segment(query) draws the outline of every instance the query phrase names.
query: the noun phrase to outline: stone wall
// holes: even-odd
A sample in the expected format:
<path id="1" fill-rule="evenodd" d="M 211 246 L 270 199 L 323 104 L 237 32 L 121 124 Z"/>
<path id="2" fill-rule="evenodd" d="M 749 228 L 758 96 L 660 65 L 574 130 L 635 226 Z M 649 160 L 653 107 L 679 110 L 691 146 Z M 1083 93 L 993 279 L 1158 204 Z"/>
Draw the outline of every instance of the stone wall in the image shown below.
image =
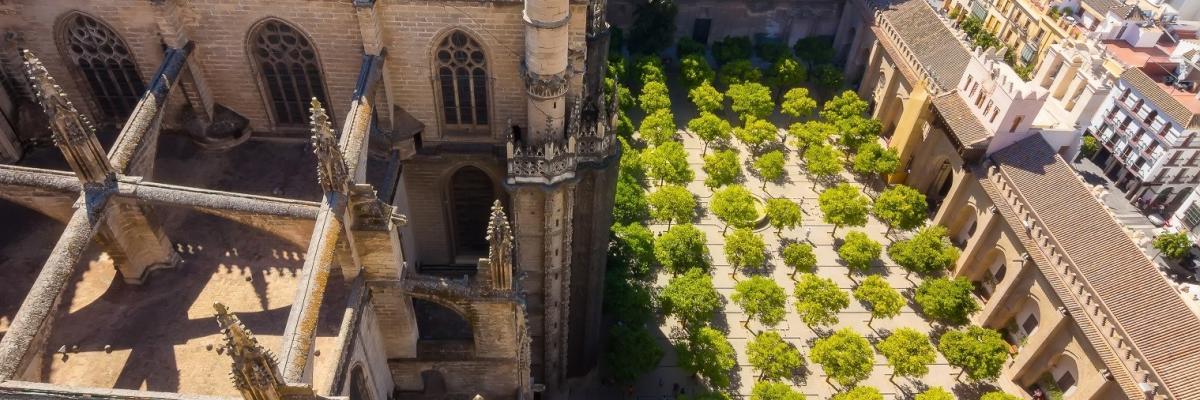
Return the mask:
<path id="1" fill-rule="evenodd" d="M 414 235 L 406 235 L 406 241 L 415 241 L 415 254 L 404 254 L 410 266 L 431 265 L 449 265 L 453 263 L 452 229 L 448 225 L 450 209 L 448 194 L 450 180 L 453 174 L 461 168 L 469 166 L 478 168 L 491 177 L 494 191 L 506 203 L 502 181 L 505 172 L 502 160 L 490 153 L 477 153 L 475 154 L 442 154 L 434 156 L 418 156 L 406 162 L 402 171 L 401 179 L 408 195 L 407 200 L 408 208 L 400 211 L 409 217 L 409 226 L 413 227 Z"/>
<path id="2" fill-rule="evenodd" d="M 784 40 L 790 45 L 800 38 L 812 36 L 834 35 L 838 25 L 839 15 L 844 0 L 753 0 L 735 1 L 713 0 L 679 0 L 675 34 L 676 38 L 692 38 L 696 19 L 711 19 L 711 28 L 708 36 L 709 44 L 728 36 L 752 36 L 759 34 Z M 609 2 L 608 18 L 611 25 L 628 30 L 634 19 L 634 12 L 639 1 L 633 0 L 614 0 Z"/>

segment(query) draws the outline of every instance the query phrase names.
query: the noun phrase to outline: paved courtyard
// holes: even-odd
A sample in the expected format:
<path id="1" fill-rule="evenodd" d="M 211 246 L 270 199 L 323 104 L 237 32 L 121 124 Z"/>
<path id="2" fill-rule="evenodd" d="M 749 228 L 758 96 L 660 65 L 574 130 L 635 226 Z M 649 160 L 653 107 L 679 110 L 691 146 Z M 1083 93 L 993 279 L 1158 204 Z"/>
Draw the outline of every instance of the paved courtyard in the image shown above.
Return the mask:
<path id="1" fill-rule="evenodd" d="M 807 359 L 809 349 L 818 334 L 800 321 L 793 307 L 791 270 L 784 265 L 779 254 L 781 243 L 789 240 L 812 241 L 818 260 L 817 274 L 835 281 L 844 291 L 851 292 L 855 286 L 838 258 L 831 233 L 833 226 L 822 222 L 817 200 L 821 185 L 814 190 L 812 181 L 806 176 L 795 149 L 788 149 L 787 172 L 782 184 L 768 183 L 764 191 L 762 182 L 752 174 L 746 164 L 753 156 L 746 148 L 740 148 L 743 165 L 744 185 L 761 198 L 785 197 L 801 204 L 805 214 L 802 225 L 778 235 L 768 226 L 757 229 L 767 243 L 769 268 L 762 270 L 740 270 L 735 278 L 723 252 L 723 223 L 706 211 L 695 225 L 706 233 L 715 287 L 726 299 L 724 314 L 717 316 L 715 326 L 725 331 L 737 353 L 738 361 L 731 391 L 744 396 L 749 395 L 757 377 L 748 361 L 745 348 L 755 333 L 768 329 L 777 331 L 789 342 L 797 346 Z M 751 321 L 748 330 L 742 325 L 746 318 L 738 307 L 729 300 L 737 281 L 757 274 L 769 276 L 783 287 L 789 295 L 788 316 L 777 326 L 769 329 Z M 702 386 L 681 368 L 668 339 L 680 326 L 671 318 L 658 328 L 661 342 L 666 352 L 658 368 L 635 384 L 635 397 L 641 399 L 672 398 L 676 383 L 687 393 L 696 393 Z M 902 378 L 889 382 L 891 371 L 883 357 L 877 354 L 872 377 L 859 384 L 877 387 L 889 398 L 903 399 L 920 390 L 913 389 L 922 385 L 941 386 L 949 390 L 955 386 L 958 370 L 946 364 L 940 355 L 927 376 L 918 383 Z M 871 339 L 884 331 L 904 326 L 929 333 L 931 325 L 915 313 L 910 303 L 895 319 L 874 321 L 868 328 L 869 311 L 852 298 L 850 306 L 839 314 L 840 322 L 828 331 L 849 327 Z M 703 184 L 705 176 L 701 168 L 703 143 L 696 137 L 683 133 L 682 139 L 689 154 L 689 163 L 697 176 L 688 186 L 706 210 L 713 192 Z M 808 374 L 791 382 L 799 391 L 812 398 L 828 398 L 837 391 L 826 379 L 821 367 L 809 361 Z M 870 272 L 881 275 L 896 289 L 904 292 L 920 282 L 915 275 L 910 278 L 884 254 L 883 263 Z M 840 238 L 853 229 L 865 231 L 870 237 L 886 246 L 892 239 L 884 236 L 885 226 L 873 217 L 865 228 L 842 228 L 836 234 Z M 661 272 L 657 279 L 657 287 L 664 287 L 670 279 L 670 273 Z M 649 226 L 657 233 L 666 230 L 666 225 L 656 224 Z M 861 187 L 848 172 L 842 176 L 854 185 Z M 781 140 L 787 132 L 780 130 Z"/>

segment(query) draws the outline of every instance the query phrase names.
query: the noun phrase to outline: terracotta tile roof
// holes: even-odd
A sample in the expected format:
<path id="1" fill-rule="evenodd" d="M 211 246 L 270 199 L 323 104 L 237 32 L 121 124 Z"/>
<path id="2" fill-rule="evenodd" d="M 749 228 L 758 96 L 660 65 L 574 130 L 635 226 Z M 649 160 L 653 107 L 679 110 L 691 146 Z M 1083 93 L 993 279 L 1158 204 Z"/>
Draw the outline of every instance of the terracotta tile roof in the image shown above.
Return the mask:
<path id="1" fill-rule="evenodd" d="M 1106 210 L 1092 195 L 1075 173 L 1040 136 L 1035 135 L 1020 141 L 991 155 L 1004 177 L 1035 215 L 1070 263 L 1078 270 L 1084 284 L 1094 292 L 1101 305 L 1116 322 L 1117 326 L 1162 382 L 1170 396 L 1177 399 L 1200 399 L 1200 322 L 1200 318 L 1183 301 L 1181 297 Z"/>
<path id="2" fill-rule="evenodd" d="M 1083 4 L 1101 13 L 1104 13 L 1123 4 L 1120 0 L 1082 0 Z"/>
<path id="3" fill-rule="evenodd" d="M 926 0 L 874 0 L 870 3 L 880 11 L 889 24 L 893 26 L 904 45 L 912 52 L 917 61 L 933 77 L 933 83 L 939 90 L 952 88 L 957 85 L 965 71 L 971 57 L 970 53 L 949 27 L 944 24 L 932 7 Z M 895 55 L 902 58 L 902 54 Z"/>
<path id="4" fill-rule="evenodd" d="M 1088 322 L 1076 320 L 1076 325 L 1099 355 L 1105 367 L 1112 371 L 1115 380 L 1128 398 L 1136 398 L 1143 395 L 1137 383 L 1138 378 L 1129 373 L 1123 373 L 1128 370 L 1123 366 L 1117 350 L 1107 343 L 1098 327 Z M 1070 287 L 1057 271 L 1045 254 L 1037 250 L 1037 243 L 1029 235 L 1017 235 L 1020 243 L 1030 257 L 1031 262 L 1041 273 L 1070 315 L 1084 315 L 1087 311 L 1074 295 Z M 1000 215 L 1015 232 L 1020 232 L 1023 226 L 1022 220 L 1011 207 L 1004 207 L 1006 200 L 997 184 L 987 176 L 986 171 L 976 171 L 975 178 L 992 201 Z"/>
<path id="5" fill-rule="evenodd" d="M 965 147 L 976 147 L 981 144 L 985 144 L 991 137 L 988 130 L 971 110 L 968 104 L 958 94 L 956 90 L 933 98 L 932 102 L 935 109 L 960 144 Z"/>
<path id="6" fill-rule="evenodd" d="M 1128 68 L 1121 74 L 1120 78 L 1136 90 L 1148 103 L 1152 103 L 1177 123 L 1185 125 L 1185 128 L 1195 128 L 1200 127 L 1200 117 L 1166 90 L 1139 68 Z"/>

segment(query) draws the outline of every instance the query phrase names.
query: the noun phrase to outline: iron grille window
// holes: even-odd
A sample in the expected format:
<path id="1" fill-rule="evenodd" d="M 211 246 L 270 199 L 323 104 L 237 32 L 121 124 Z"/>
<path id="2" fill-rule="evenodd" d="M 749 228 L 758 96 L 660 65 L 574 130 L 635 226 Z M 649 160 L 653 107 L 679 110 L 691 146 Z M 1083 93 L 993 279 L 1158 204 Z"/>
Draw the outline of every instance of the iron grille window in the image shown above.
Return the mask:
<path id="1" fill-rule="evenodd" d="M 310 100 L 314 97 L 328 106 L 316 52 L 309 40 L 300 31 L 281 21 L 274 20 L 263 23 L 254 37 L 253 52 L 276 124 L 281 125 L 303 125 L 308 123 Z"/>
<path id="2" fill-rule="evenodd" d="M 1185 213 L 1184 217 L 1185 221 L 1189 228 L 1194 229 L 1200 224 L 1200 206 L 1193 202 L 1188 208 Z"/>
<path id="3" fill-rule="evenodd" d="M 103 116 L 113 121 L 122 121 L 130 115 L 145 89 L 127 45 L 117 34 L 106 25 L 91 17 L 81 14 L 75 14 L 67 21 L 64 32 L 67 56 L 76 64 L 87 83 Z"/>
<path id="4" fill-rule="evenodd" d="M 476 41 L 460 31 L 456 31 L 444 39 L 438 47 L 435 57 L 438 73 L 438 85 L 441 97 L 443 118 L 448 130 L 469 133 L 486 131 L 488 123 L 487 68 L 485 56 L 482 48 Z"/>

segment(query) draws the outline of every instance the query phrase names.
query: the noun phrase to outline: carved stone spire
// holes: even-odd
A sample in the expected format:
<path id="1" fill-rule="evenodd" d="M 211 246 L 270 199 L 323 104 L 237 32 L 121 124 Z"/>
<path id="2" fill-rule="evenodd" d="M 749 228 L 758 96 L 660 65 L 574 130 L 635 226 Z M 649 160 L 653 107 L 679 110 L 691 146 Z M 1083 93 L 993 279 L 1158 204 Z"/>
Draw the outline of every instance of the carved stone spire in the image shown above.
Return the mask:
<path id="1" fill-rule="evenodd" d="M 61 151 L 72 169 L 84 184 L 104 184 L 114 171 L 103 148 L 94 135 L 94 128 L 84 115 L 80 114 L 40 61 L 29 50 L 23 51 L 24 63 L 28 77 L 37 94 L 38 99 L 49 119 L 54 142 Z"/>
<path id="2" fill-rule="evenodd" d="M 261 346 L 252 333 L 237 317 L 229 312 L 227 307 L 220 303 L 214 303 L 217 321 L 225 338 L 225 348 L 228 355 L 233 359 L 231 375 L 235 385 L 246 400 L 277 400 L 284 396 L 287 390 L 282 390 L 286 385 L 278 368 L 278 364 L 273 354 Z"/>
<path id="3" fill-rule="evenodd" d="M 326 112 L 315 96 L 311 101 L 311 128 L 313 133 L 311 138 L 318 161 L 318 180 L 323 189 L 327 192 L 332 191 L 348 195 L 350 185 L 347 166 L 344 161 L 343 156 L 339 148 Z"/>
<path id="4" fill-rule="evenodd" d="M 495 200 L 491 209 L 491 214 L 488 225 L 488 232 L 486 238 L 489 243 L 489 263 L 491 271 L 493 289 L 500 290 L 512 290 L 513 252 L 513 239 L 512 230 L 503 208 L 499 200 Z"/>

